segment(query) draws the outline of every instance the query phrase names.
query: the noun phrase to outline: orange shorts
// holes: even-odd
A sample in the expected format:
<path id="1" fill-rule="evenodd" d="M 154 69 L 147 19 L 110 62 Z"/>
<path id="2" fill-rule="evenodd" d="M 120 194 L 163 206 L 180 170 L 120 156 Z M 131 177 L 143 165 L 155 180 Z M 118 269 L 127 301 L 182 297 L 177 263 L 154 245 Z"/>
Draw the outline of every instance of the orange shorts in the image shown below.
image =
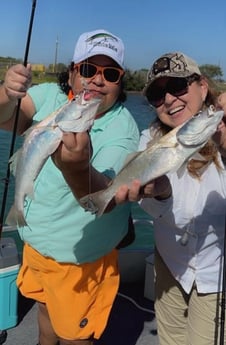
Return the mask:
<path id="1" fill-rule="evenodd" d="M 79 339 L 86 339 L 92 336 L 97 339 L 100 337 L 106 326 L 111 308 L 118 290 L 119 283 L 118 260 L 118 254 L 116 250 L 94 262 L 79 265 L 59 263 L 48 257 L 43 256 L 26 244 L 25 243 L 23 254 L 23 262 L 17 280 L 17 284 L 22 294 L 27 297 L 46 304 L 51 322 L 55 332 L 59 337 L 70 340 Z"/>

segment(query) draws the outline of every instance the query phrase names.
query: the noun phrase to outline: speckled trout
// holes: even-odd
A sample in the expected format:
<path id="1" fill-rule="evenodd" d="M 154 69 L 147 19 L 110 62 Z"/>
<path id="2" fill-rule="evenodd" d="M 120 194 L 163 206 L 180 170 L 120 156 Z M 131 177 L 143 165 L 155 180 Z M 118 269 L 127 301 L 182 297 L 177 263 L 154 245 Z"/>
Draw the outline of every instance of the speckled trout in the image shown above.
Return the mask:
<path id="1" fill-rule="evenodd" d="M 139 179 L 143 186 L 150 181 L 167 173 L 176 171 L 181 173 L 190 158 L 205 145 L 210 138 L 215 132 L 223 116 L 224 111 L 215 111 L 212 106 L 207 109 L 195 115 L 183 124 L 173 129 L 154 143 L 150 145 L 143 151 L 134 153 L 128 157 L 124 166 L 106 189 L 95 193 L 90 194 L 80 199 L 80 203 L 86 210 L 96 214 L 98 216 L 102 215 L 105 209 L 114 196 L 119 187 L 124 184 L 129 186 L 134 179 Z"/>
<path id="2" fill-rule="evenodd" d="M 101 101 L 100 98 L 94 98 L 87 90 L 61 107 L 39 123 L 33 126 L 24 133 L 25 139 L 21 149 L 20 149 L 10 158 L 10 167 L 12 172 L 15 176 L 15 184 L 14 203 L 6 219 L 6 224 L 11 225 L 16 225 L 21 226 L 26 225 L 23 209 L 25 196 L 28 196 L 34 199 L 34 192 L 33 188 L 34 182 L 46 161 L 49 156 L 56 150 L 62 140 L 63 132 L 83 132 L 88 130 L 92 125 L 99 105 Z"/>

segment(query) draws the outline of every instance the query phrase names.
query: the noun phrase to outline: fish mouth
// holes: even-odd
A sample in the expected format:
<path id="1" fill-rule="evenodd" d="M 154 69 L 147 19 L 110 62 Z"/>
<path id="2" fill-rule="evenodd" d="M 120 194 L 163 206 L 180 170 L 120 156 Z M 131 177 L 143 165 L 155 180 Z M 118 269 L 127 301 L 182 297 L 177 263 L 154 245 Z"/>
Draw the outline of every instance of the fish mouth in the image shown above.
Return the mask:
<path id="1" fill-rule="evenodd" d="M 88 101 L 94 98 L 97 98 L 96 92 L 95 94 L 93 91 L 88 90 L 84 90 L 83 93 L 83 99 L 86 101 Z"/>
<path id="2" fill-rule="evenodd" d="M 99 100 L 101 99 L 100 94 L 94 91 L 93 91 L 86 89 L 82 91 L 81 91 L 77 97 L 78 100 L 80 104 L 86 104 L 93 100 Z"/>

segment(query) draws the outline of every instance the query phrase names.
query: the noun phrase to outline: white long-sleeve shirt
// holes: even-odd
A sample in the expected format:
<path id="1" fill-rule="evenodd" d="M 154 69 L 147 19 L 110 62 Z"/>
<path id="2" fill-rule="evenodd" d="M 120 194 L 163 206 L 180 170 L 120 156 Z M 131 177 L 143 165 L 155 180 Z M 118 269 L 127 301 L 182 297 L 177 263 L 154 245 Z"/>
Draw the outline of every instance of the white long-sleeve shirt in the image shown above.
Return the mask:
<path id="1" fill-rule="evenodd" d="M 172 187 L 172 197 L 163 201 L 159 201 L 153 198 L 149 199 L 143 199 L 141 206 L 153 217 L 155 240 L 156 247 L 175 278 L 179 281 L 186 293 L 190 292 L 193 284 L 195 281 L 199 293 L 208 293 L 221 291 L 223 266 L 224 241 L 226 209 L 226 172 L 222 162 L 222 169 L 220 172 L 212 162 L 202 175 L 201 180 L 191 177 L 186 168 L 180 179 L 176 173 L 168 174 Z M 145 149 L 148 141 L 151 139 L 149 129 L 142 132 L 140 144 L 140 150 Z"/>

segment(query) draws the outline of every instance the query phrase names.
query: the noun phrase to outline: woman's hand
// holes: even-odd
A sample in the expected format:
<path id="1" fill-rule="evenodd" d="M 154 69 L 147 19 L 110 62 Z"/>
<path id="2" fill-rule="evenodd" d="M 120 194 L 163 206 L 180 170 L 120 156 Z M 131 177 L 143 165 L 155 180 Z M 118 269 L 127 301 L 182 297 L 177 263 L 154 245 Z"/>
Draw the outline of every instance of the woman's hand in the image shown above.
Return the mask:
<path id="1" fill-rule="evenodd" d="M 4 89 L 6 94 L 10 100 L 14 100 L 25 97 L 26 95 L 27 89 L 30 87 L 32 79 L 31 66 L 29 63 L 26 68 L 23 64 L 17 64 L 8 69 L 5 76 L 5 80 L 3 84 Z"/>
<path id="2" fill-rule="evenodd" d="M 170 183 L 168 177 L 164 175 L 146 184 L 145 186 L 141 187 L 141 184 L 139 180 L 134 180 L 129 188 L 127 185 L 122 185 L 118 190 L 115 196 L 115 200 L 116 204 L 121 204 L 126 201 L 138 201 L 143 198 L 155 198 L 159 200 L 163 200 L 169 198 L 172 194 L 171 184 Z"/>
<path id="3" fill-rule="evenodd" d="M 87 132 L 75 133 L 64 133 L 63 136 L 62 141 L 58 148 L 52 156 L 52 158 L 55 164 L 61 171 L 65 171 L 80 172 L 88 168 L 90 159 L 92 155 L 92 148 L 89 135 Z"/>
<path id="4" fill-rule="evenodd" d="M 99 172 L 90 164 L 90 160 L 92 155 L 92 148 L 89 135 L 87 132 L 83 132 L 79 133 L 64 133 L 62 141 L 58 148 L 52 156 L 52 158 L 55 164 L 61 171 L 67 183 L 75 197 L 78 201 L 82 197 L 90 193 L 98 191 L 107 187 L 109 180 L 106 176 Z"/>
<path id="5" fill-rule="evenodd" d="M 226 156 L 226 92 L 223 92 L 218 98 L 217 108 L 223 110 L 225 115 L 224 116 L 222 120 L 218 126 L 216 133 L 212 137 L 217 146 L 218 146 L 219 150 L 223 156 Z"/>

